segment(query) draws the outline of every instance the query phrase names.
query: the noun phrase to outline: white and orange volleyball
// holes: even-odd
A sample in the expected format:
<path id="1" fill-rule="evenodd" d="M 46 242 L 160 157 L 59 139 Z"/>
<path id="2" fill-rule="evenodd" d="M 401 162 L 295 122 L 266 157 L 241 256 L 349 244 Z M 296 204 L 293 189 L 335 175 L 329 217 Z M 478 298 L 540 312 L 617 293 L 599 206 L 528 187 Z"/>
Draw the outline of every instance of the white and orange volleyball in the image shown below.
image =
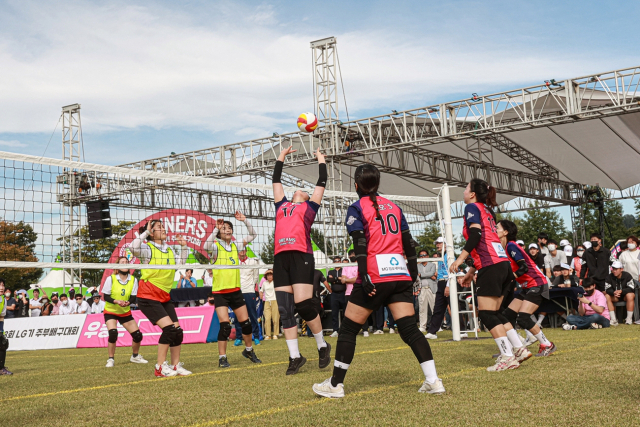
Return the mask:
<path id="1" fill-rule="evenodd" d="M 313 113 L 308 112 L 300 115 L 297 120 L 297 125 L 299 129 L 303 132 L 312 133 L 318 126 L 318 121 L 316 117 Z"/>

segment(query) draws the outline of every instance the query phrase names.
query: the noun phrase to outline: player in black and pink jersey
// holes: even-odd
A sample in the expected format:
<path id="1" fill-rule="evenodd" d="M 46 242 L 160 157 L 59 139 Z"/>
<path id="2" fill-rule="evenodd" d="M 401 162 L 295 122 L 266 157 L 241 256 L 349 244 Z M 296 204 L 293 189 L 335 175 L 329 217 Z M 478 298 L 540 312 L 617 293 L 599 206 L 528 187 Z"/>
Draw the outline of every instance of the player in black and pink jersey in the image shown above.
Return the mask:
<path id="1" fill-rule="evenodd" d="M 502 313 L 510 322 L 504 325 L 509 340 L 514 348 L 514 355 L 520 363 L 533 355 L 522 343 L 518 335 L 513 327 L 516 323 L 522 328 L 529 331 L 540 343 L 539 351 L 535 357 L 548 356 L 556 351 L 556 346 L 546 338 L 540 327 L 533 320 L 531 316 L 545 300 L 549 300 L 549 288 L 548 279 L 531 258 L 516 243 L 518 228 L 514 222 L 507 220 L 501 220 L 497 225 L 497 233 L 507 253 L 515 279 L 521 286 L 520 292 Z"/>
<path id="2" fill-rule="evenodd" d="M 500 311 L 503 298 L 509 291 L 513 282 L 513 275 L 507 255 L 497 234 L 495 215 L 492 208 L 496 206 L 496 190 L 483 180 L 475 178 L 468 183 L 463 195 L 465 204 L 463 235 L 467 241 L 459 257 L 449 266 L 452 274 L 457 273 L 461 264 L 465 262 L 470 255 L 473 260 L 473 266 L 469 268 L 463 280 L 463 284 L 470 284 L 477 269 L 476 290 L 479 313 L 479 317 L 494 339 L 501 353 L 494 366 L 487 368 L 488 372 L 519 368 L 519 363 L 513 353 L 513 348 L 503 325 L 510 321 Z"/>
<path id="3" fill-rule="evenodd" d="M 418 276 L 417 257 L 407 222 L 400 208 L 392 202 L 377 194 L 381 175 L 375 166 L 366 164 L 357 167 L 354 175 L 355 187 L 360 198 L 349 207 L 345 222 L 348 232 L 352 238 L 358 266 L 358 278 L 353 288 L 339 332 L 335 356 L 333 376 L 322 383 L 313 385 L 313 391 L 320 396 L 335 398 L 344 397 L 344 379 L 354 356 L 356 344 L 356 336 L 371 313 L 386 304 L 391 311 L 401 337 L 412 349 L 426 377 L 419 391 L 434 394 L 444 393 L 445 389 L 437 375 L 431 350 L 428 341 L 418 328 L 413 303 L 413 284 Z"/>
<path id="4" fill-rule="evenodd" d="M 286 375 L 295 375 L 307 360 L 299 352 L 298 343 L 297 324 L 294 317 L 295 310 L 307 324 L 313 334 L 317 344 L 319 355 L 319 368 L 326 368 L 330 363 L 331 357 L 330 353 L 331 347 L 324 339 L 321 321 L 317 307 L 313 299 L 313 284 L 315 265 L 310 232 L 323 196 L 327 179 L 327 170 L 324 156 L 319 149 L 315 152 L 319 165 L 319 177 L 312 196 L 301 190 L 295 192 L 291 201 L 286 199 L 281 181 L 281 176 L 284 162 L 287 155 L 296 151 L 291 147 L 280 151 L 273 174 L 273 187 L 276 216 L 273 277 L 277 300 L 287 345 L 290 353 L 289 364 Z"/>

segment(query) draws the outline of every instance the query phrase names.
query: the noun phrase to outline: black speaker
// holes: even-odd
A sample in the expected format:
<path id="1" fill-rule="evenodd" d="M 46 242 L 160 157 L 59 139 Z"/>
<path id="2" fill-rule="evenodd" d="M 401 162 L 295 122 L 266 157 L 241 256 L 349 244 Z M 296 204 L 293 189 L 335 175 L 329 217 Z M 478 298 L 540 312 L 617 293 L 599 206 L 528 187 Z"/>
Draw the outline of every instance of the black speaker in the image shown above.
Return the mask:
<path id="1" fill-rule="evenodd" d="M 94 240 L 98 239 L 111 237 L 112 233 L 109 202 L 107 201 L 95 201 L 86 203 L 89 233 L 90 240 Z"/>

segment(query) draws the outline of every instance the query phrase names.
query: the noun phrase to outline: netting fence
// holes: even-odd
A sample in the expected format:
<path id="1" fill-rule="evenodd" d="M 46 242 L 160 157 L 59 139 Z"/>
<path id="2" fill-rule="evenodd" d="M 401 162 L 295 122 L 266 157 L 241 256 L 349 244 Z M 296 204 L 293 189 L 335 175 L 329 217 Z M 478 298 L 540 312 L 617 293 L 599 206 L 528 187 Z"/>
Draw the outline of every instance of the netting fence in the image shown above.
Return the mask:
<path id="1" fill-rule="evenodd" d="M 235 240 L 250 240 L 248 255 L 257 257 L 266 268 L 272 261 L 275 211 L 271 186 L 231 179 L 216 179 L 69 161 L 10 153 L 0 152 L 0 177 L 2 184 L 0 195 L 0 275 L 11 285 L 26 286 L 41 282 L 53 271 L 62 271 L 55 280 L 62 280 L 64 285 L 100 286 L 105 271 L 112 269 L 119 256 L 129 256 L 131 263 L 139 263 L 128 249 L 148 219 L 161 219 L 167 232 L 167 243 L 177 246 L 176 237 L 181 234 L 186 240 L 189 253 L 184 264 L 172 266 L 149 266 L 149 268 L 168 269 L 204 268 L 210 261 L 204 246 L 213 231 L 217 218 L 232 222 Z M 312 235 L 317 268 L 327 268 L 333 255 L 345 257 L 351 244 L 344 225 L 346 210 L 358 197 L 356 193 L 327 191 L 313 226 Z M 441 209 L 449 209 L 449 204 L 436 197 L 383 195 L 402 208 L 414 236 L 423 233 L 427 224 L 436 222 L 444 235 Z M 289 199 L 296 188 L 284 187 Z M 246 223 L 236 218 L 236 212 L 246 217 Z M 257 268 L 253 266 L 239 266 L 235 268 Z M 229 268 L 207 265 L 206 268 Z"/>

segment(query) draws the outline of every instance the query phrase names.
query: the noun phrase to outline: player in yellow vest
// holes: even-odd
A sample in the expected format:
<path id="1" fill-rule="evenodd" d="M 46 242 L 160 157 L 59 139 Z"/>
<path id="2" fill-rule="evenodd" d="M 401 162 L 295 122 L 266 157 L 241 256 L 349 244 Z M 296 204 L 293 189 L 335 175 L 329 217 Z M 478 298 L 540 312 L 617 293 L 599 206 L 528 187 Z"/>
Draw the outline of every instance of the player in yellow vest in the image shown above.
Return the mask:
<path id="1" fill-rule="evenodd" d="M 136 301 L 136 297 L 138 290 L 138 280 L 131 274 L 128 267 L 116 271 L 110 276 L 106 280 L 103 286 L 102 291 L 105 301 L 104 314 L 105 323 L 108 330 L 108 360 L 106 366 L 108 368 L 114 366 L 114 359 L 118 334 L 117 323 L 120 323 L 130 334 L 132 338 L 132 355 L 129 362 L 136 363 L 149 363 L 139 353 L 140 346 L 143 336 L 136 322 L 132 316 L 131 311 L 129 306 Z M 118 264 L 130 264 L 125 256 L 118 259 Z"/>
<path id="2" fill-rule="evenodd" d="M 230 367 L 226 354 L 227 342 L 232 329 L 230 322 L 228 308 L 232 309 L 241 328 L 245 347 L 241 355 L 255 363 L 261 363 L 252 347 L 252 328 L 247 309 L 245 300 L 240 288 L 240 269 L 213 269 L 212 291 L 217 315 L 220 322 L 220 331 L 218 335 L 219 367 L 224 368 Z M 239 250 L 246 250 L 246 245 L 257 237 L 254 229 L 241 212 L 236 211 L 235 219 L 245 224 L 250 235 L 242 241 L 240 249 L 233 240 L 233 226 L 231 222 L 218 219 L 215 228 L 202 247 L 209 252 L 213 265 L 239 266 L 240 262 L 238 254 Z"/>
<path id="3" fill-rule="evenodd" d="M 159 339 L 157 363 L 155 367 L 155 377 L 168 377 L 178 375 L 184 376 L 192 374 L 183 367 L 183 363 L 179 361 L 183 335 L 174 306 L 171 302 L 169 294 L 174 282 L 175 269 L 141 269 L 141 276 L 137 296 L 138 307 L 151 323 L 162 329 L 162 333 Z M 157 265 L 167 265 L 184 264 L 188 253 L 185 237 L 176 234 L 176 241 L 181 247 L 178 257 L 173 250 L 166 242 L 167 233 L 161 220 L 152 220 L 140 229 L 140 235 L 132 243 L 130 248 L 132 253 L 144 264 Z M 167 355 L 171 348 L 171 364 L 167 364 Z"/>
<path id="4" fill-rule="evenodd" d="M 5 286 L 4 281 L 0 278 L 0 375 L 14 375 L 5 367 L 6 353 L 9 345 L 9 341 L 4 335 L 4 318 L 6 314 L 6 310 L 7 302 L 5 295 Z"/>

